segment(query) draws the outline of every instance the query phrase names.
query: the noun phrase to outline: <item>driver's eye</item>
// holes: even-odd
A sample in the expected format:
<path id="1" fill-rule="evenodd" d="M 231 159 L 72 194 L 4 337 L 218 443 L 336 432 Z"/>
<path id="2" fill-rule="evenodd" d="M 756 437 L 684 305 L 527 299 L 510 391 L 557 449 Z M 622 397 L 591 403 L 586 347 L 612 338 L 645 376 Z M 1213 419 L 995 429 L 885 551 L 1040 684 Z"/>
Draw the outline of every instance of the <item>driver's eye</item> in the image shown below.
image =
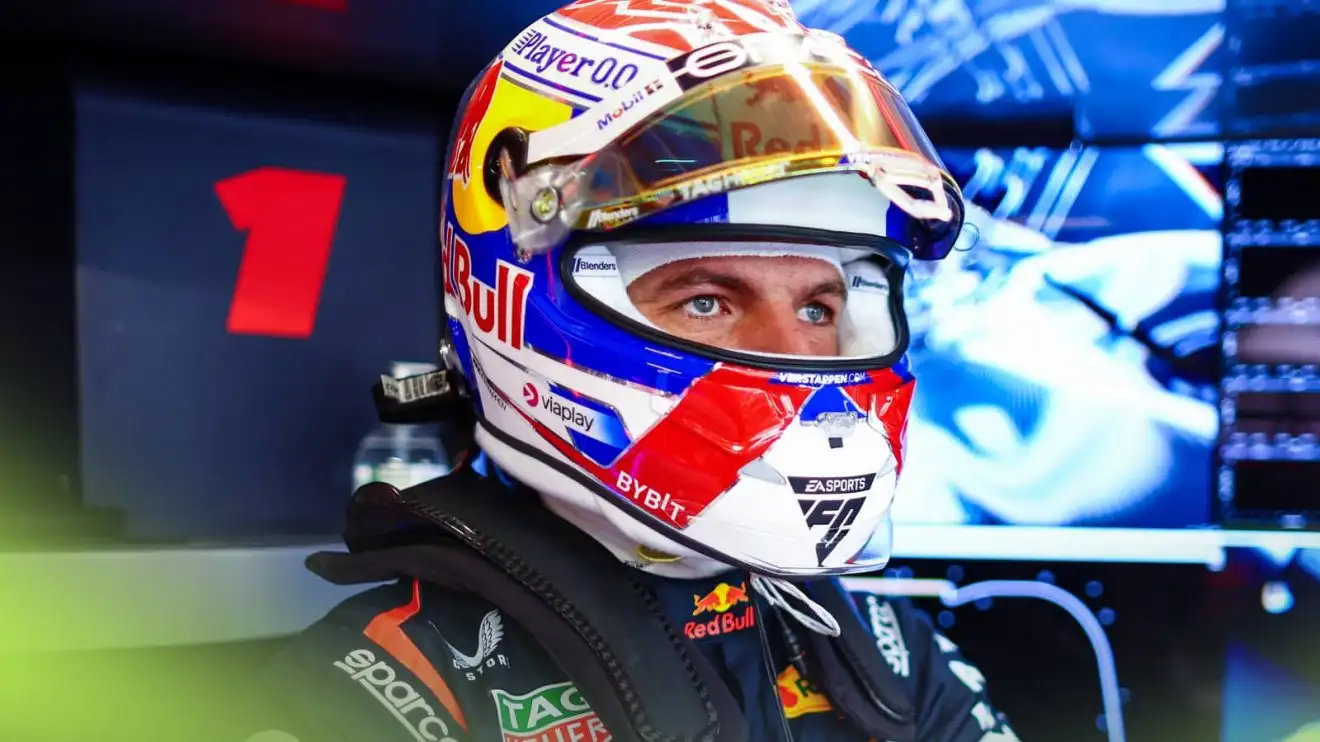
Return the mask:
<path id="1" fill-rule="evenodd" d="M 813 303 L 802 307 L 799 311 L 799 318 L 811 324 L 827 324 L 832 318 L 832 311 L 828 308 L 818 303 Z"/>
<path id="2" fill-rule="evenodd" d="M 685 307 L 688 313 L 693 316 L 702 318 L 715 316 L 718 313 L 720 306 L 718 299 L 712 296 L 699 296 L 688 300 Z"/>

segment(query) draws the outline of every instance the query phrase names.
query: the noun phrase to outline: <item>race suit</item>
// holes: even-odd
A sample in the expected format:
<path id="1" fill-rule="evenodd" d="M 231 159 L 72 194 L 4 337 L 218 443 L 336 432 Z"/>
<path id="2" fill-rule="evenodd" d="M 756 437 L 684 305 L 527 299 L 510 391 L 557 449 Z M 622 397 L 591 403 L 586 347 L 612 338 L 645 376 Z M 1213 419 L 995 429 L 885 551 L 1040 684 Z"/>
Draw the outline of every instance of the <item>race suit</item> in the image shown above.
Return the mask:
<path id="1" fill-rule="evenodd" d="M 513 623 L 483 598 L 410 579 L 372 588 L 340 604 L 286 647 L 274 661 L 260 693 L 267 699 L 247 742 L 602 742 L 612 738 L 578 690 L 527 629 Z M 718 671 L 741 706 L 748 728 L 747 742 L 868 742 L 867 737 L 833 710 L 830 701 L 790 661 L 782 633 L 765 625 L 780 618 L 778 611 L 760 612 L 746 573 L 730 572 L 715 578 L 696 580 L 648 579 L 670 620 L 686 634 Z M 917 713 L 917 738 L 923 742 L 988 742 L 1017 740 L 1002 716 L 991 707 L 980 672 L 965 660 L 954 643 L 934 630 L 928 617 L 905 601 L 853 593 L 863 624 L 869 627 L 888 666 L 903 680 Z"/>

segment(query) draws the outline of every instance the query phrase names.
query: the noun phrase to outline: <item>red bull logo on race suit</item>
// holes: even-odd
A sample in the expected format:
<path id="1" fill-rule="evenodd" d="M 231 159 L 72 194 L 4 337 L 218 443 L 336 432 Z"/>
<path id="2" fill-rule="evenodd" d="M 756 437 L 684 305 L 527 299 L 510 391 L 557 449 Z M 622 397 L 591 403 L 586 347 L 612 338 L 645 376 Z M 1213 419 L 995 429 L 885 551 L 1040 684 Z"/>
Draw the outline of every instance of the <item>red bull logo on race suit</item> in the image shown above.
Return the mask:
<path id="1" fill-rule="evenodd" d="M 702 620 L 688 621 L 684 627 L 685 635 L 694 639 L 718 636 L 746 629 L 755 626 L 755 610 L 744 582 L 736 586 L 725 583 L 720 583 L 706 595 L 694 595 L 694 605 L 693 616 L 703 616 Z M 741 606 L 741 611 L 732 610 Z"/>

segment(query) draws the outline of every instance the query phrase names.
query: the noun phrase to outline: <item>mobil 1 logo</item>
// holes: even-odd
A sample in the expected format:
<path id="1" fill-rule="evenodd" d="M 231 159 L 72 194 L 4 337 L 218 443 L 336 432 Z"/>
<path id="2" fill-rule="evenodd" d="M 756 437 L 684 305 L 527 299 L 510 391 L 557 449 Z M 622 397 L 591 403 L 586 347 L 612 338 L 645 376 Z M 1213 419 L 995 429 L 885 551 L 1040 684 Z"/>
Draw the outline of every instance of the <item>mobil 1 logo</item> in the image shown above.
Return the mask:
<path id="1" fill-rule="evenodd" d="M 790 484 L 796 494 L 809 496 L 797 498 L 809 530 L 822 533 L 816 545 L 818 564 L 822 564 L 849 533 L 862 508 L 876 475 L 872 474 L 847 477 L 789 477 Z"/>

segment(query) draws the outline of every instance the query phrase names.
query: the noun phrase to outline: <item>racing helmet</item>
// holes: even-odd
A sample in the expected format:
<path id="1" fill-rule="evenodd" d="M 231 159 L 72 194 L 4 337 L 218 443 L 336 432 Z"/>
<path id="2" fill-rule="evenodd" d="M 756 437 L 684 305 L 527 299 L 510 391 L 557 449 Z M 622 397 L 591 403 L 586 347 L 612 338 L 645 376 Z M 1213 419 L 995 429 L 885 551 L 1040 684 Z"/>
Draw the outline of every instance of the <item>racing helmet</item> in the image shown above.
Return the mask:
<path id="1" fill-rule="evenodd" d="M 905 360 L 908 333 L 900 289 L 909 260 L 940 260 L 957 240 L 963 218 L 960 192 L 898 92 L 837 35 L 803 28 L 785 0 L 649 3 L 579 0 L 531 24 L 479 75 L 461 102 L 447 158 L 440 227 L 446 323 L 442 355 L 477 414 L 476 443 L 501 471 L 539 491 L 547 505 L 634 566 L 666 576 L 693 576 L 738 566 L 775 579 L 872 570 L 887 562 L 891 537 L 888 514 L 902 467 L 904 430 L 914 382 Z M 773 300 L 791 308 L 786 315 L 755 314 L 751 308 Z"/>

